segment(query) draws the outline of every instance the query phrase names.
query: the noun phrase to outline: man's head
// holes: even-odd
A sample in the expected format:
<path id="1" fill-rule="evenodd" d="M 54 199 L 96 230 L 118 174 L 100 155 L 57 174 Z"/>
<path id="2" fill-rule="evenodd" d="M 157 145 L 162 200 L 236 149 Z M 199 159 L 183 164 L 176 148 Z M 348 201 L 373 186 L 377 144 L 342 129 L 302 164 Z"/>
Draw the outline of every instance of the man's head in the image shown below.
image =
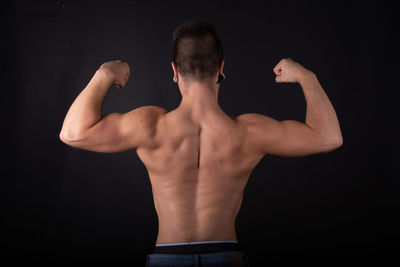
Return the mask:
<path id="1" fill-rule="evenodd" d="M 214 80 L 217 75 L 222 75 L 224 79 L 226 77 L 222 72 L 224 61 L 224 57 L 222 45 L 217 35 L 216 27 L 203 19 L 186 20 L 176 28 L 173 35 L 172 67 L 174 71 L 174 81 L 177 82 L 177 73 L 181 79 L 182 78 L 185 83 L 190 83 L 194 81 L 199 82 Z"/>

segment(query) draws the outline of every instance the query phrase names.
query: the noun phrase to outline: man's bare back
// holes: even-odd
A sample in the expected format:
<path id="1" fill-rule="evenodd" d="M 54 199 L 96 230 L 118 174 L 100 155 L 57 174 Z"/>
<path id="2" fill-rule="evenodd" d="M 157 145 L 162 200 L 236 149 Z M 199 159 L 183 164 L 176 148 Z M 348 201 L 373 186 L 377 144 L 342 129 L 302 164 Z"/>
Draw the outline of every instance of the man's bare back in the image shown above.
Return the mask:
<path id="1" fill-rule="evenodd" d="M 243 197 L 243 191 L 253 168 L 257 165 L 262 156 L 251 151 L 247 145 L 245 129 L 220 109 L 210 110 L 199 121 L 192 117 L 190 113 L 178 108 L 161 116 L 157 124 L 154 139 L 154 147 L 137 149 L 137 153 L 147 168 L 152 186 L 155 207 L 157 212 L 159 223 L 159 231 L 156 243 L 169 243 L 211 240 L 237 240 L 235 229 L 235 220 L 241 205 Z"/>
<path id="2" fill-rule="evenodd" d="M 264 155 L 299 156 L 331 151 L 342 145 L 342 137 L 338 121 L 333 107 L 314 74 L 297 63 L 289 59 L 283 59 L 274 67 L 277 82 L 298 82 L 302 87 L 307 103 L 306 123 L 290 120 L 278 121 L 261 114 L 249 113 L 240 115 L 234 118 L 225 114 L 217 103 L 218 87 L 213 83 L 194 83 L 188 88 L 179 80 L 176 67 L 173 63 L 174 81 L 178 82 L 183 98 L 180 107 L 170 112 L 158 106 L 143 106 L 124 114 L 116 113 L 101 115 L 101 104 L 110 86 L 114 83 L 124 88 L 130 74 L 128 65 L 119 61 L 108 62 L 102 65 L 87 86 L 75 100 L 67 114 L 60 135 L 61 140 L 70 146 L 98 152 L 111 153 L 134 149 L 147 168 L 152 186 L 154 202 L 159 221 L 158 244 L 218 240 L 237 240 L 235 229 L 235 220 L 242 202 L 244 188 L 253 169 Z M 223 61 L 218 72 L 222 75 Z"/>
<path id="3" fill-rule="evenodd" d="M 235 226 L 235 221 L 242 203 L 244 191 L 252 170 L 266 154 L 285 156 L 301 156 L 331 151 L 342 145 L 341 131 L 335 111 L 314 73 L 290 59 L 282 59 L 273 69 L 278 83 L 283 82 L 300 83 L 307 103 L 306 119 L 304 123 L 292 120 L 278 121 L 262 114 L 248 113 L 233 117 L 227 116 L 218 103 L 220 84 L 225 78 L 223 71 L 225 61 L 223 48 L 215 27 L 206 20 L 186 20 L 175 29 L 172 36 L 173 46 L 171 66 L 173 71 L 173 81 L 178 84 L 182 99 L 178 107 L 170 112 L 161 107 L 148 105 L 136 108 L 126 113 L 113 113 L 102 115 L 102 103 L 112 84 L 124 89 L 130 75 L 130 69 L 127 63 L 118 60 L 103 63 L 86 87 L 75 100 L 66 115 L 59 138 L 70 146 L 98 152 L 111 153 L 134 149 L 148 170 L 152 188 L 154 203 L 158 217 L 158 234 L 153 253 L 147 255 L 147 265 L 157 267 L 172 264 L 179 266 L 248 266 L 248 259 L 238 244 Z"/>

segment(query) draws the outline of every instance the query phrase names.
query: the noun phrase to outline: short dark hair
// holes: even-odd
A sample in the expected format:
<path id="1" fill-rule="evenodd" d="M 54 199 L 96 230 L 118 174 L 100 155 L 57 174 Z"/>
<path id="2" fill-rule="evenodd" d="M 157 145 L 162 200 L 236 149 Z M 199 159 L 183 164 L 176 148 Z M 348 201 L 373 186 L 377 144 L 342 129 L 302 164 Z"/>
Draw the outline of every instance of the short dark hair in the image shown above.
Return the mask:
<path id="1" fill-rule="evenodd" d="M 218 37 L 216 27 L 209 22 L 203 19 L 191 19 L 183 22 L 176 28 L 173 34 L 173 42 L 172 61 L 174 61 L 177 67 L 178 72 L 182 75 L 184 80 L 188 82 L 195 81 L 201 81 L 213 77 L 217 72 L 219 66 L 224 58 L 222 45 L 220 40 Z"/>

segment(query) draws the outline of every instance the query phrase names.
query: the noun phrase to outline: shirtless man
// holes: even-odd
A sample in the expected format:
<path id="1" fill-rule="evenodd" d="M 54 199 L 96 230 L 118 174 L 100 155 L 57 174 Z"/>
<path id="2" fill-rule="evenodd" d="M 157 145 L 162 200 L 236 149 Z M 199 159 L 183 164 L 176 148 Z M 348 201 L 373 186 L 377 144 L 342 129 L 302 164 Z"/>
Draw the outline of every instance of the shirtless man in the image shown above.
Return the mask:
<path id="1" fill-rule="evenodd" d="M 169 262 L 181 266 L 190 266 L 196 262 L 200 266 L 211 264 L 234 266 L 249 266 L 248 258 L 239 248 L 235 228 L 235 220 L 242 202 L 244 188 L 253 169 L 266 154 L 285 156 L 301 156 L 332 151 L 342 145 L 342 135 L 335 111 L 314 73 L 290 59 L 283 59 L 273 69 L 278 83 L 283 82 L 300 83 L 307 103 L 306 123 L 290 120 L 279 121 L 261 114 L 251 113 L 230 117 L 218 106 L 218 94 L 221 80 L 225 79 L 223 51 L 214 26 L 201 19 L 183 22 L 174 32 L 173 69 L 173 81 L 178 84 L 182 97 L 180 105 L 171 112 L 157 106 L 142 106 L 124 114 L 116 113 L 101 115 L 102 103 L 111 85 L 115 84 L 120 88 L 124 88 L 130 75 L 129 64 L 117 60 L 102 64 L 86 87 L 75 100 L 66 115 L 60 135 L 61 140 L 72 147 L 106 153 L 112 153 L 134 149 L 146 167 L 150 178 L 155 206 L 158 217 L 158 234 L 154 253 L 147 255 L 147 266 L 164 266 Z"/>

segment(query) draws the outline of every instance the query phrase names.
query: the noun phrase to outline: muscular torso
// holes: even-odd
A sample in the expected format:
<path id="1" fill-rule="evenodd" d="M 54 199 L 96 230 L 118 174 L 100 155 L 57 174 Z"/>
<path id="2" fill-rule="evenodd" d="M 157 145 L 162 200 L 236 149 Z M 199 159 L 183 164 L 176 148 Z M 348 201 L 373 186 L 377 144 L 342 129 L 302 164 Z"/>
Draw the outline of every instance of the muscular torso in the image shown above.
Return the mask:
<path id="1" fill-rule="evenodd" d="M 176 109 L 162 115 L 157 123 L 151 147 L 137 148 L 137 153 L 148 170 L 153 193 L 154 203 L 158 217 L 159 226 L 157 239 L 157 243 L 188 242 L 210 240 L 237 240 L 235 229 L 235 220 L 241 205 L 243 197 L 243 192 L 251 172 L 263 156 L 251 152 L 246 143 L 246 132 L 244 128 L 221 110 L 209 111 L 201 116 L 201 119 L 195 119 L 191 114 L 180 109 Z"/>

